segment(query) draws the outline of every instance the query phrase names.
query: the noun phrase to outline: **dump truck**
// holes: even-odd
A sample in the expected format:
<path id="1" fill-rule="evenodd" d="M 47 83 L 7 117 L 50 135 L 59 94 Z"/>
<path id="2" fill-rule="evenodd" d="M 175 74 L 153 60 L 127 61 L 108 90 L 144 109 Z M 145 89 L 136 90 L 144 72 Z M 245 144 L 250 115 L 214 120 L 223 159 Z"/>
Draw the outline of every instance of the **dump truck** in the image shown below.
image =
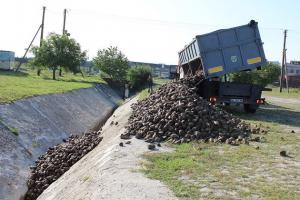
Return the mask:
<path id="1" fill-rule="evenodd" d="M 243 104 L 245 112 L 250 113 L 255 113 L 260 104 L 265 104 L 265 99 L 260 97 L 264 88 L 260 85 L 231 82 L 228 78 L 229 74 L 242 71 L 257 70 L 261 69 L 261 66 L 266 65 L 266 60 L 263 48 L 263 43 L 260 36 L 257 21 L 251 20 L 248 24 L 232 28 L 219 30 L 209 33 L 196 36 L 193 41 L 184 47 L 179 53 L 179 60 L 177 70 L 177 75 L 181 78 L 200 73 L 206 78 L 197 86 L 199 95 L 206 99 L 212 103 L 219 103 L 228 105 L 233 104 Z"/>

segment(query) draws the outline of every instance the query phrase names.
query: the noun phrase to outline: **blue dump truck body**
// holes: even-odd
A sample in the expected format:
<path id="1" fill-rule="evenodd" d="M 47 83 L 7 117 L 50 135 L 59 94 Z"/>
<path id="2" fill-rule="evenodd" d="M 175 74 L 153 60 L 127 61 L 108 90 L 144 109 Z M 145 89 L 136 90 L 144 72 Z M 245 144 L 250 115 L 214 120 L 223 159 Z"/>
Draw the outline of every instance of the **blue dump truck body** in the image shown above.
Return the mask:
<path id="1" fill-rule="evenodd" d="M 186 74 L 188 70 L 195 70 L 196 67 L 203 71 L 206 78 L 216 77 L 235 72 L 255 69 L 267 63 L 266 60 L 260 35 L 257 23 L 252 20 L 249 24 L 232 28 L 219 30 L 206 34 L 196 36 L 194 40 L 179 52 L 179 62 L 181 66 L 183 66 Z"/>
<path id="2" fill-rule="evenodd" d="M 261 94 L 263 89 L 260 85 L 238 83 L 227 81 L 227 77 L 224 75 L 236 72 L 248 70 L 259 69 L 262 65 L 266 64 L 266 60 L 263 48 L 263 44 L 259 32 L 257 22 L 251 20 L 248 24 L 232 28 L 219 30 L 207 34 L 197 35 L 192 42 L 185 46 L 185 48 L 179 52 L 179 64 L 177 68 L 177 74 L 180 78 L 185 77 L 190 75 L 194 75 L 198 72 L 204 74 L 205 80 L 197 84 L 198 90 L 198 94 L 212 103 L 233 104 L 244 104 L 245 111 L 249 113 L 254 113 L 260 104 L 264 104 L 264 99 L 261 98 Z"/>

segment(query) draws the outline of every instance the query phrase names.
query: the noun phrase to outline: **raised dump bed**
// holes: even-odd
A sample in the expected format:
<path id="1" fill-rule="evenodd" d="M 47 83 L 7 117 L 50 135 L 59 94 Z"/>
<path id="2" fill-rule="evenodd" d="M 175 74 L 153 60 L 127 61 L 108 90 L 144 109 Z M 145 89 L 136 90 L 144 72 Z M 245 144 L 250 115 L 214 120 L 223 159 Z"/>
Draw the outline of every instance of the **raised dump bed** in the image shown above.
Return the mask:
<path id="1" fill-rule="evenodd" d="M 179 52 L 179 62 L 181 66 L 181 77 L 189 73 L 193 73 L 198 69 L 203 71 L 206 78 L 217 77 L 234 72 L 246 70 L 250 70 L 258 68 L 266 63 L 266 60 L 263 48 L 263 43 L 261 39 L 257 23 L 253 19 L 248 24 L 227 29 L 222 29 L 209 33 L 196 36 L 192 42 L 185 46 L 185 48 Z"/>

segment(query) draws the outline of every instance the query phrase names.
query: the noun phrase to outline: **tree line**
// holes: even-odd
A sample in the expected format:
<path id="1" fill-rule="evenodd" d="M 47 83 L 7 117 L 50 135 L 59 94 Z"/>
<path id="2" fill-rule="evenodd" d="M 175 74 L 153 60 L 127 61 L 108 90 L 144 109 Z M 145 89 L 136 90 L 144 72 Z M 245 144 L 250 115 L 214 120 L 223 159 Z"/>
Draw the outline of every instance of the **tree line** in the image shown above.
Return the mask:
<path id="1" fill-rule="evenodd" d="M 71 38 L 69 33 L 61 35 L 52 32 L 42 43 L 39 47 L 35 46 L 31 50 L 35 57 L 30 61 L 30 65 L 35 67 L 39 76 L 42 70 L 47 68 L 52 70 L 53 74 L 53 80 L 56 80 L 56 71 L 59 71 L 59 75 L 61 76 L 62 69 L 67 72 L 80 73 L 82 74 L 80 67 L 87 59 L 87 52 L 82 50 L 80 44 L 75 39 Z M 146 84 L 147 78 L 151 73 L 151 69 L 150 66 L 141 66 L 129 67 L 129 63 L 127 57 L 116 47 L 110 47 L 98 50 L 96 57 L 93 58 L 93 66 L 100 70 L 102 78 L 108 79 L 121 85 L 128 82 L 133 89 L 140 89 Z M 278 79 L 280 72 L 279 66 L 269 63 L 261 68 L 263 70 L 245 72 L 241 72 L 230 74 L 230 79 L 235 82 L 252 83 L 265 86 Z"/>
<path id="2" fill-rule="evenodd" d="M 52 77 L 54 81 L 56 78 L 56 72 L 59 71 L 59 76 L 62 76 L 62 70 L 76 74 L 77 72 L 82 74 L 80 67 L 87 59 L 87 51 L 83 51 L 79 43 L 75 39 L 71 38 L 69 33 L 61 35 L 54 33 L 50 33 L 46 39 L 42 41 L 41 45 L 32 47 L 31 51 L 35 57 L 29 61 L 29 65 L 37 70 L 37 75 L 40 75 L 41 71 L 45 69 L 49 69 L 52 70 Z M 119 84 L 129 83 L 133 88 L 138 89 L 146 84 L 147 77 L 151 74 L 151 70 L 150 66 L 137 66 L 130 68 L 128 58 L 116 47 L 111 47 L 113 46 L 107 48 L 98 50 L 96 57 L 92 61 L 94 67 L 100 70 L 102 78 L 110 79 L 110 80 Z"/>

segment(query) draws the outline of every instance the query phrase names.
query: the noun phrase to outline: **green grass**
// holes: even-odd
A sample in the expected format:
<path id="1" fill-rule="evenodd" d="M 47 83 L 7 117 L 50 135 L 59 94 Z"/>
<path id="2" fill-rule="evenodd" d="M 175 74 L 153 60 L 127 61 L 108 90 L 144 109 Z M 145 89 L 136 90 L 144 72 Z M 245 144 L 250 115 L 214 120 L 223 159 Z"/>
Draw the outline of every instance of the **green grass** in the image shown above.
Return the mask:
<path id="1" fill-rule="evenodd" d="M 90 180 L 90 177 L 89 176 L 85 176 L 79 180 L 83 181 L 81 182 L 85 182 Z"/>
<path id="2" fill-rule="evenodd" d="M 32 147 L 37 148 L 41 147 L 41 144 L 37 141 L 33 141 L 32 143 Z"/>
<path id="3" fill-rule="evenodd" d="M 252 142 L 248 145 L 233 146 L 224 144 L 200 143 L 195 142 L 187 144 L 173 145 L 174 151 L 167 153 L 149 153 L 144 155 L 146 160 L 143 164 L 143 171 L 148 177 L 162 181 L 170 188 L 179 199 L 218 199 L 300 199 L 300 185 L 299 181 L 300 173 L 300 145 L 300 134 L 292 134 L 285 126 L 286 123 L 280 118 L 284 118 L 292 125 L 298 127 L 300 126 L 290 120 L 296 117 L 299 121 L 300 107 L 294 106 L 276 108 L 271 113 L 269 109 L 276 105 L 267 105 L 255 115 L 248 115 L 241 113 L 237 113 L 237 115 L 252 125 L 260 125 L 263 129 L 268 130 L 268 134 L 262 133 L 253 136 L 265 137 L 266 141 L 262 143 Z M 279 155 L 280 150 L 286 150 L 293 158 L 284 158 Z M 259 145 L 259 149 L 255 148 Z"/>
<path id="4" fill-rule="evenodd" d="M 159 87 L 171 81 L 169 80 L 171 79 L 161 78 L 154 78 L 153 81 L 154 81 L 154 85 L 155 87 Z"/>
<path id="5" fill-rule="evenodd" d="M 62 77 L 57 76 L 57 80 L 52 80 L 52 72 L 47 70 L 42 71 L 41 76 L 37 76 L 35 71 L 29 70 L 25 73 L 20 72 L 18 73 L 10 71 L 0 71 L 0 103 L 6 103 L 16 101 L 16 100 L 28 97 L 46 94 L 55 93 L 61 93 L 76 89 L 92 87 L 94 83 L 102 83 L 105 82 L 98 77 L 94 76 L 85 76 L 84 78 L 80 75 L 75 75 L 68 73 L 64 73 Z"/>
<path id="6" fill-rule="evenodd" d="M 288 93 L 287 89 L 283 88 L 282 92 L 280 94 L 280 90 L 279 87 L 273 87 L 275 86 L 269 88 L 272 88 L 272 91 L 263 91 L 263 94 L 269 96 L 285 97 L 289 97 L 294 98 L 300 97 L 300 88 L 290 88 Z"/>
<path id="7" fill-rule="evenodd" d="M 115 103 L 119 106 L 120 106 L 124 104 L 124 100 L 119 100 Z"/>
<path id="8" fill-rule="evenodd" d="M 0 124 L 5 127 L 13 134 L 16 136 L 19 136 L 19 132 L 17 128 L 12 127 L 8 126 L 3 122 L 1 118 L 0 119 Z"/>
<path id="9" fill-rule="evenodd" d="M 154 78 L 153 80 L 154 84 L 153 89 L 154 91 L 158 89 L 161 86 L 171 81 L 170 79 Z M 146 88 L 139 92 L 138 97 L 139 100 L 141 100 L 145 99 L 149 96 L 148 89 Z"/>
<path id="10" fill-rule="evenodd" d="M 149 96 L 148 89 L 143 89 L 143 90 L 139 92 L 138 96 L 138 100 L 143 100 L 147 98 Z"/>
<path id="11" fill-rule="evenodd" d="M 19 134 L 19 133 L 18 129 L 11 127 L 9 127 L 10 132 L 11 132 L 16 136 L 20 135 Z"/>

